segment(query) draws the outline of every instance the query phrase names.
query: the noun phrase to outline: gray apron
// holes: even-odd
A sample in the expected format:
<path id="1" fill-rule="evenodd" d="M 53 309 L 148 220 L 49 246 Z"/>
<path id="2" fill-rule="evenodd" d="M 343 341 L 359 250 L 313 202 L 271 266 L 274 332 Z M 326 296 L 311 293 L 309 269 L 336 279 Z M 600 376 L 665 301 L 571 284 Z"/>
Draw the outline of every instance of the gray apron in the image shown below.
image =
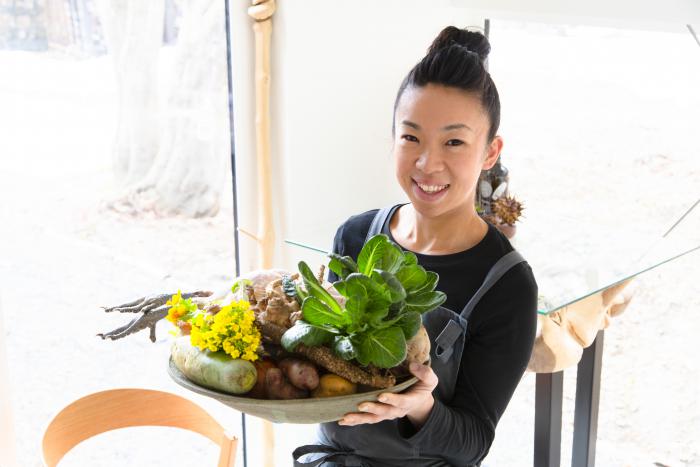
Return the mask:
<path id="1" fill-rule="evenodd" d="M 443 466 L 448 465 L 436 447 L 434 451 L 422 451 L 400 436 L 397 420 L 386 420 L 378 423 L 353 426 L 342 426 L 334 422 L 319 424 L 318 444 L 298 447 L 293 453 L 295 467 L 340 466 L 374 467 L 379 466 Z M 422 321 L 431 340 L 431 366 L 438 378 L 438 385 L 432 394 L 443 403 L 449 403 L 453 396 L 466 339 L 468 320 L 476 305 L 483 296 L 510 268 L 526 260 L 516 251 L 512 251 L 498 260 L 487 274 L 483 283 L 459 314 L 442 306 L 422 315 Z M 368 232 L 366 240 L 379 233 L 400 205 L 381 209 L 375 216 Z M 307 454 L 315 454 L 315 460 L 303 463 L 297 459 Z"/>

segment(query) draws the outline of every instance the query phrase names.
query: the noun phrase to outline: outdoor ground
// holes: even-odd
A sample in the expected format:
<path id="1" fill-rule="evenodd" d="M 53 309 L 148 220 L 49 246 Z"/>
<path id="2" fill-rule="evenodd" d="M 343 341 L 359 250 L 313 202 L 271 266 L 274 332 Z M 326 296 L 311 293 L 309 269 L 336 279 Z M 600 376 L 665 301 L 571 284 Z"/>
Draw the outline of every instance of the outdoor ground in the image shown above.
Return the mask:
<path id="1" fill-rule="evenodd" d="M 121 325 L 126 317 L 107 315 L 99 308 L 158 291 L 226 287 L 234 275 L 231 200 L 225 195 L 219 216 L 203 220 L 128 217 L 103 210 L 101 202 L 113 193 L 110 156 L 115 114 L 115 96 L 109 58 L 77 60 L 57 55 L 1 51 L 0 56 L 0 220 L 0 300 L 5 322 L 20 466 L 38 466 L 40 434 L 51 416 L 68 402 L 87 393 L 112 387 L 145 387 L 165 389 L 192 397 L 239 434 L 239 413 L 179 388 L 165 373 L 168 350 L 166 325 L 159 328 L 159 341 L 152 345 L 144 333 L 118 342 L 105 342 L 94 335 Z M 491 69 L 503 102 L 504 163 L 510 170 L 515 194 L 526 202 L 526 215 L 515 241 L 532 263 L 543 295 L 557 296 L 556 284 L 572 288 L 599 283 L 610 269 L 627 269 L 700 195 L 698 124 L 700 117 L 700 49 L 688 33 L 623 32 L 604 29 L 497 23 L 493 24 Z M 631 307 L 606 331 L 597 456 L 599 466 L 700 466 L 700 365 L 697 360 L 700 311 L 696 282 L 700 274 L 699 252 L 641 276 Z M 87 442 L 68 456 L 64 465 L 213 465 L 217 454 L 208 442 L 170 429 L 164 442 L 161 430 L 140 429 L 107 434 Z M 486 467 L 532 465 L 534 374 L 526 374 L 499 426 Z M 700 242 L 700 212 L 695 212 L 683 226 L 657 245 L 641 264 Z M 312 433 L 309 426 L 276 425 L 276 465 L 291 465 L 290 451 Z M 569 464 L 576 372 L 565 373 L 563 464 Z M 249 418 L 249 466 L 263 465 L 260 424 Z"/>

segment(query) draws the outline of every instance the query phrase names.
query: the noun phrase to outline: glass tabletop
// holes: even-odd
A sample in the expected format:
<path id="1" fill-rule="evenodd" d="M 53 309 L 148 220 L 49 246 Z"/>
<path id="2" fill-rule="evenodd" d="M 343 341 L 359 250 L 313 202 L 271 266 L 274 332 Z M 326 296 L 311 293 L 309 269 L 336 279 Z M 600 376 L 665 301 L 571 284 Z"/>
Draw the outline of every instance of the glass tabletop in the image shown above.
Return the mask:
<path id="1" fill-rule="evenodd" d="M 540 296 L 538 307 L 541 314 L 551 313 L 624 281 L 638 276 L 689 255 L 700 256 L 700 199 L 674 213 L 670 213 L 668 225 L 653 223 L 643 230 L 629 231 L 624 228 L 625 222 L 599 222 L 541 212 L 529 212 L 525 223 L 519 226 L 512 243 L 521 252 L 533 269 L 539 286 Z M 302 241 L 287 239 L 285 243 L 326 255 L 327 251 Z"/>
<path id="2" fill-rule="evenodd" d="M 530 212 L 524 226 L 519 227 L 513 243 L 529 262 L 535 272 L 541 294 L 539 308 L 541 313 L 553 312 L 612 286 L 645 273 L 688 255 L 696 254 L 700 247 L 700 199 L 680 208 L 667 216 L 667 224 L 658 221 L 650 222 L 643 229 L 627 230 L 624 219 L 612 221 L 601 216 L 592 216 L 585 220 L 542 212 Z"/>

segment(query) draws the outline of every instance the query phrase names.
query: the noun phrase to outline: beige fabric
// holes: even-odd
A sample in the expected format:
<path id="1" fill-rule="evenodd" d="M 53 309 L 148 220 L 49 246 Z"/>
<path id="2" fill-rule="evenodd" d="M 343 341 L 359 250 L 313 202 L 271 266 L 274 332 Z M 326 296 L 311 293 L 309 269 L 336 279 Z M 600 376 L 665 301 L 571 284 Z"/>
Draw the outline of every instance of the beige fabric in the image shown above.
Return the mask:
<path id="1" fill-rule="evenodd" d="M 607 328 L 612 317 L 619 316 L 625 309 L 632 299 L 633 289 L 628 287 L 632 280 L 627 280 L 569 305 L 549 315 L 539 315 L 536 339 L 528 367 L 528 371 L 540 373 L 552 373 L 577 365 L 585 348 L 592 344 L 599 330 Z"/>

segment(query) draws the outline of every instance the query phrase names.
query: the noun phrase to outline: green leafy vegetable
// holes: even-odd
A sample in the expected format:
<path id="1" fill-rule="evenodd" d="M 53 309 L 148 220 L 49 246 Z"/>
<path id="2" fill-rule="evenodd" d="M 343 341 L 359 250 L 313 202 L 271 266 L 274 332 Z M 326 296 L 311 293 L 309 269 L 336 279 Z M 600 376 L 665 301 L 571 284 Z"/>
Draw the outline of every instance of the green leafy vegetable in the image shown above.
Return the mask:
<path id="1" fill-rule="evenodd" d="M 386 246 L 386 235 L 378 235 L 371 238 L 363 247 L 358 257 L 358 271 L 365 275 L 369 275 L 374 268 L 376 263 L 380 261 L 383 254 L 383 251 Z"/>
<path id="2" fill-rule="evenodd" d="M 323 302 L 332 309 L 335 313 L 340 314 L 342 313 L 342 309 L 338 303 L 333 297 L 319 282 L 305 262 L 301 261 L 298 265 L 301 274 L 308 294 L 317 298 Z"/>
<path id="3" fill-rule="evenodd" d="M 391 327 L 383 329 L 364 333 L 355 337 L 353 341 L 357 350 L 357 360 L 363 365 L 367 365 L 372 364 L 380 368 L 391 368 L 401 363 L 406 357 L 406 339 L 400 327 Z"/>
<path id="4" fill-rule="evenodd" d="M 250 285 L 252 285 L 252 281 L 249 279 L 240 279 L 236 281 L 233 283 L 231 290 L 234 294 L 243 287 Z"/>
<path id="5" fill-rule="evenodd" d="M 416 312 L 408 312 L 401 315 L 398 319 L 397 324 L 402 330 L 407 340 L 414 336 L 418 331 L 422 323 L 420 314 Z"/>
<path id="6" fill-rule="evenodd" d="M 332 341 L 335 333 L 333 330 L 313 325 L 302 320 L 299 320 L 283 334 L 281 341 L 282 346 L 289 351 L 293 351 L 296 346 L 302 343 L 308 346 L 318 346 L 323 345 Z"/>
<path id="7" fill-rule="evenodd" d="M 421 285 L 417 287 L 410 290 L 408 295 L 418 295 L 427 292 L 435 291 L 434 290 L 437 285 L 439 279 L 437 273 L 430 271 L 426 271 L 426 277 L 425 282 Z"/>
<path id="8" fill-rule="evenodd" d="M 410 291 L 415 289 L 424 285 L 426 281 L 427 275 L 426 271 L 421 266 L 414 264 L 410 265 L 407 265 L 403 267 L 397 272 L 396 277 L 400 282 L 405 290 Z"/>
<path id="9" fill-rule="evenodd" d="M 441 292 L 427 292 L 417 295 L 412 295 L 406 298 L 405 311 L 415 311 L 419 313 L 423 313 L 432 310 L 436 308 L 445 302 L 446 298 L 445 294 Z"/>
<path id="10" fill-rule="evenodd" d="M 388 304 L 392 303 L 391 296 L 391 292 L 383 281 L 380 283 L 366 275 L 357 273 L 358 274 L 352 274 L 344 281 L 348 289 L 347 291 L 350 296 L 359 294 L 366 296 L 372 301 L 385 303 L 388 307 Z"/>
<path id="11" fill-rule="evenodd" d="M 305 321 L 313 325 L 330 325 L 336 327 L 341 327 L 348 323 L 349 316 L 345 313 L 336 313 L 328 306 L 323 302 L 314 296 L 309 296 L 302 302 L 302 315 Z"/>
<path id="12" fill-rule="evenodd" d="M 303 290 L 302 288 L 295 284 L 296 298 L 297 302 L 301 305 L 306 297 L 308 297 L 308 293 Z"/>
<path id="13" fill-rule="evenodd" d="M 361 330 L 366 321 L 366 310 L 369 299 L 363 296 L 354 296 L 348 298 L 345 304 L 345 307 L 350 323 L 347 329 L 348 333 L 354 333 Z"/>
<path id="14" fill-rule="evenodd" d="M 383 284 L 385 289 L 389 291 L 391 303 L 400 302 L 406 298 L 406 291 L 400 280 L 393 274 L 387 271 L 375 269 L 370 277 L 379 283 Z"/>
<path id="15" fill-rule="evenodd" d="M 337 292 L 344 296 L 345 296 L 346 293 L 345 288 L 345 283 L 341 281 L 338 281 L 333 284 L 333 285 Z"/>
<path id="16" fill-rule="evenodd" d="M 412 252 L 408 251 L 404 251 L 403 253 L 404 259 L 404 266 L 415 265 L 419 264 L 416 255 Z"/>
<path id="17" fill-rule="evenodd" d="M 300 261 L 299 268 L 306 292 L 296 287 L 297 299 L 302 296 L 302 310 L 303 318 L 284 334 L 282 344 L 289 351 L 302 342 L 307 345 L 329 345 L 337 355 L 347 360 L 355 359 L 362 365 L 373 365 L 379 368 L 390 368 L 402 362 L 406 356 L 406 341 L 417 333 L 421 324 L 421 314 L 434 309 L 446 301 L 445 294 L 435 290 L 439 276 L 419 265 L 415 254 L 404 251 L 384 234 L 379 234 L 368 240 L 358 256 L 357 263 L 350 257 L 331 254 L 329 267 L 341 279 L 334 283 L 334 287 L 345 299 L 344 306 L 340 305 L 329 292 L 325 290 L 306 263 Z"/>
<path id="18" fill-rule="evenodd" d="M 337 355 L 345 360 L 351 360 L 356 357 L 356 350 L 354 345 L 350 337 L 346 336 L 336 336 L 333 343 L 333 349 L 336 354 Z"/>
<path id="19" fill-rule="evenodd" d="M 331 257 L 331 261 L 329 263 L 329 268 L 337 275 L 342 279 L 345 279 L 349 274 L 358 272 L 358 266 L 352 258 L 348 256 L 342 256 L 332 252 L 329 256 Z"/>

